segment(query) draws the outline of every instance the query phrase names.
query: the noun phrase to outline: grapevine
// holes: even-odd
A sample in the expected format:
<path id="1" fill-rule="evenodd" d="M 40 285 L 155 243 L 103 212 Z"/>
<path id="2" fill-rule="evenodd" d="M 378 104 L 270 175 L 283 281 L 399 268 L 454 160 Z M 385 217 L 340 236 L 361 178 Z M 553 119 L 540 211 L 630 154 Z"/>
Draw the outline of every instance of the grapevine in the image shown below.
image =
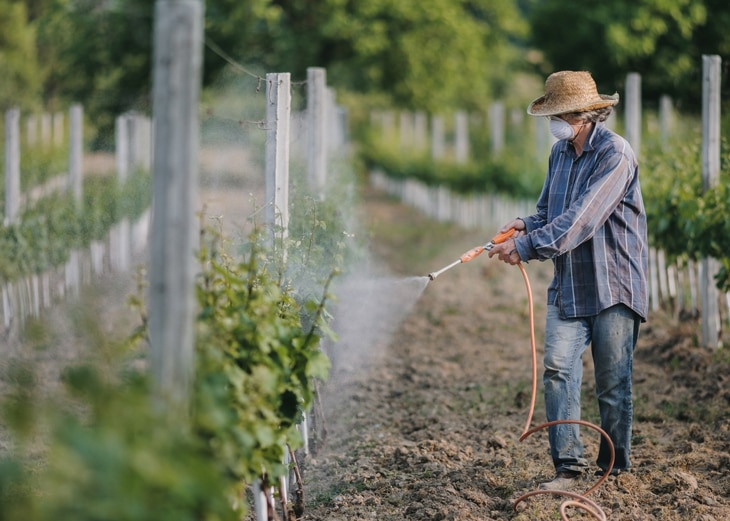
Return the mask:
<path id="1" fill-rule="evenodd" d="M 122 185 L 114 177 L 91 177 L 84 181 L 84 195 L 81 205 L 77 204 L 71 193 L 56 193 L 43 198 L 24 210 L 18 222 L 0 228 L 0 281 L 10 281 L 26 275 L 42 272 L 65 263 L 71 251 L 88 245 L 91 241 L 103 239 L 111 227 L 125 217 L 133 220 L 138 217 L 150 206 L 150 176 L 147 172 L 139 171 Z"/>
<path id="2" fill-rule="evenodd" d="M 641 169 L 642 188 L 647 212 L 649 239 L 652 246 L 664 250 L 671 262 L 680 259 L 697 260 L 704 257 L 715 257 L 720 264 L 720 270 L 715 276 L 717 287 L 724 292 L 730 290 L 730 195 L 728 187 L 728 171 L 730 160 L 726 145 L 722 154 L 720 183 L 703 191 L 699 141 L 689 141 L 678 145 L 671 152 L 647 154 Z"/>
<path id="3" fill-rule="evenodd" d="M 270 265 L 259 238 L 253 236 L 247 255 L 238 259 L 221 249 L 220 236 L 210 230 L 203 236 L 207 243 L 201 248 L 200 259 L 202 269 L 197 290 L 199 307 L 197 345 L 197 374 L 194 401 L 194 420 L 197 432 L 207 440 L 211 450 L 231 474 L 249 484 L 262 477 L 271 486 L 287 471 L 282 462 L 288 447 L 300 447 L 302 441 L 295 425 L 314 400 L 314 380 L 326 378 L 329 367 L 328 359 L 319 348 L 319 335 L 313 328 L 321 321 L 321 311 L 312 320 L 312 329 L 302 329 L 301 315 L 310 305 L 297 302 L 290 291 L 279 286 L 276 274 L 268 271 Z"/>

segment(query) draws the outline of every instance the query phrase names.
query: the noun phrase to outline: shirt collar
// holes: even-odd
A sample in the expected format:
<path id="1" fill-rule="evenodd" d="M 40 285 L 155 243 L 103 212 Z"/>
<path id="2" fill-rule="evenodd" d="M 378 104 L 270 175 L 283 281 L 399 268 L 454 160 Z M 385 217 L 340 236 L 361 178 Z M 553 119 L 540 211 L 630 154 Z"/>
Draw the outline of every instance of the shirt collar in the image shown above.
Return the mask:
<path id="1" fill-rule="evenodd" d="M 595 139 L 599 139 L 595 137 L 599 133 L 598 130 L 599 127 L 604 127 L 604 122 L 595 122 L 585 143 L 584 142 L 583 152 L 591 150 L 595 148 L 593 143 Z"/>

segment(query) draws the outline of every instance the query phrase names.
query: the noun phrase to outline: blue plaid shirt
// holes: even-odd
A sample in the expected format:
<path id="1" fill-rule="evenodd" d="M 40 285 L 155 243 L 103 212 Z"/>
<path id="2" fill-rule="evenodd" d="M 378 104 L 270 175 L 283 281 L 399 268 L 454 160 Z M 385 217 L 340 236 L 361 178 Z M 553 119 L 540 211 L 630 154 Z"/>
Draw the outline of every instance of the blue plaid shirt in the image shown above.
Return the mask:
<path id="1" fill-rule="evenodd" d="M 548 289 L 548 303 L 558 306 L 562 318 L 589 317 L 619 303 L 625 304 L 646 321 L 648 310 L 648 254 L 646 220 L 638 173 L 638 164 L 633 151 L 626 140 L 599 123 L 594 126 L 581 155 L 577 156 L 572 144 L 565 140 L 556 142 L 551 150 L 547 176 L 537 204 L 537 213 L 523 218 L 527 233 L 515 240 L 522 261 L 553 259 L 555 276 Z"/>

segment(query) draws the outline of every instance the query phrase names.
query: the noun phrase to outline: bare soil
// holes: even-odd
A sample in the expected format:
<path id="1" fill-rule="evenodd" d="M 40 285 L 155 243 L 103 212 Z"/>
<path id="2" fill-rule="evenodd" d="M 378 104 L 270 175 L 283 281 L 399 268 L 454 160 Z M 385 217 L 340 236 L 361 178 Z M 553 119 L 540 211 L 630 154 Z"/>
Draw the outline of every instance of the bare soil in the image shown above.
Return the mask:
<path id="1" fill-rule="evenodd" d="M 348 363 L 337 362 L 351 346 L 336 344 L 332 377 L 321 391 L 326 430 L 325 444 L 300 462 L 304 479 L 305 521 L 416 520 L 556 520 L 564 498 L 550 495 L 531 496 L 514 509 L 514 500 L 553 477 L 546 431 L 540 431 L 520 442 L 530 406 L 532 375 L 528 299 L 521 271 L 485 256 L 456 267 L 429 283 L 413 308 L 379 345 L 371 345 Z M 635 416 L 631 472 L 610 478 L 589 495 L 611 520 L 730 520 L 730 397 L 727 352 L 710 353 L 696 346 L 698 323 L 677 321 L 663 312 L 653 314 L 643 326 L 635 358 Z M 427 274 L 452 262 L 464 251 L 488 239 L 483 233 L 444 227 L 372 190 L 364 195 L 363 218 L 371 238 L 371 252 L 396 278 Z M 541 375 L 545 289 L 551 276 L 551 264 L 534 262 L 526 266 L 535 299 L 538 379 Z M 590 357 L 586 355 L 583 405 L 584 419 L 598 424 Z M 581 428 L 589 460 L 595 460 L 600 435 L 589 429 Z M 541 380 L 532 427 L 545 423 Z M 583 493 L 599 479 L 590 474 L 581 481 Z M 591 518 L 581 510 L 568 510 L 573 519 Z M 356 309 L 348 316 L 358 321 Z"/>

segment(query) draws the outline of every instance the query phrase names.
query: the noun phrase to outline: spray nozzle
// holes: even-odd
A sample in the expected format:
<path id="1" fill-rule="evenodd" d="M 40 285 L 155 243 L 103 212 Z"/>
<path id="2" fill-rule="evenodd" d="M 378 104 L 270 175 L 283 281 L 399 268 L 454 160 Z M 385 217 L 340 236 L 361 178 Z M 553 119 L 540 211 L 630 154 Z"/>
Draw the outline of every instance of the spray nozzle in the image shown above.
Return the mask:
<path id="1" fill-rule="evenodd" d="M 509 230 L 499 234 L 486 244 L 483 246 L 477 246 L 462 254 L 458 260 L 445 267 L 440 270 L 428 274 L 428 278 L 434 281 L 436 277 L 443 272 L 459 264 L 467 262 L 474 259 L 482 253 L 491 249 L 495 245 L 504 242 L 514 234 L 516 230 L 513 227 Z"/>

